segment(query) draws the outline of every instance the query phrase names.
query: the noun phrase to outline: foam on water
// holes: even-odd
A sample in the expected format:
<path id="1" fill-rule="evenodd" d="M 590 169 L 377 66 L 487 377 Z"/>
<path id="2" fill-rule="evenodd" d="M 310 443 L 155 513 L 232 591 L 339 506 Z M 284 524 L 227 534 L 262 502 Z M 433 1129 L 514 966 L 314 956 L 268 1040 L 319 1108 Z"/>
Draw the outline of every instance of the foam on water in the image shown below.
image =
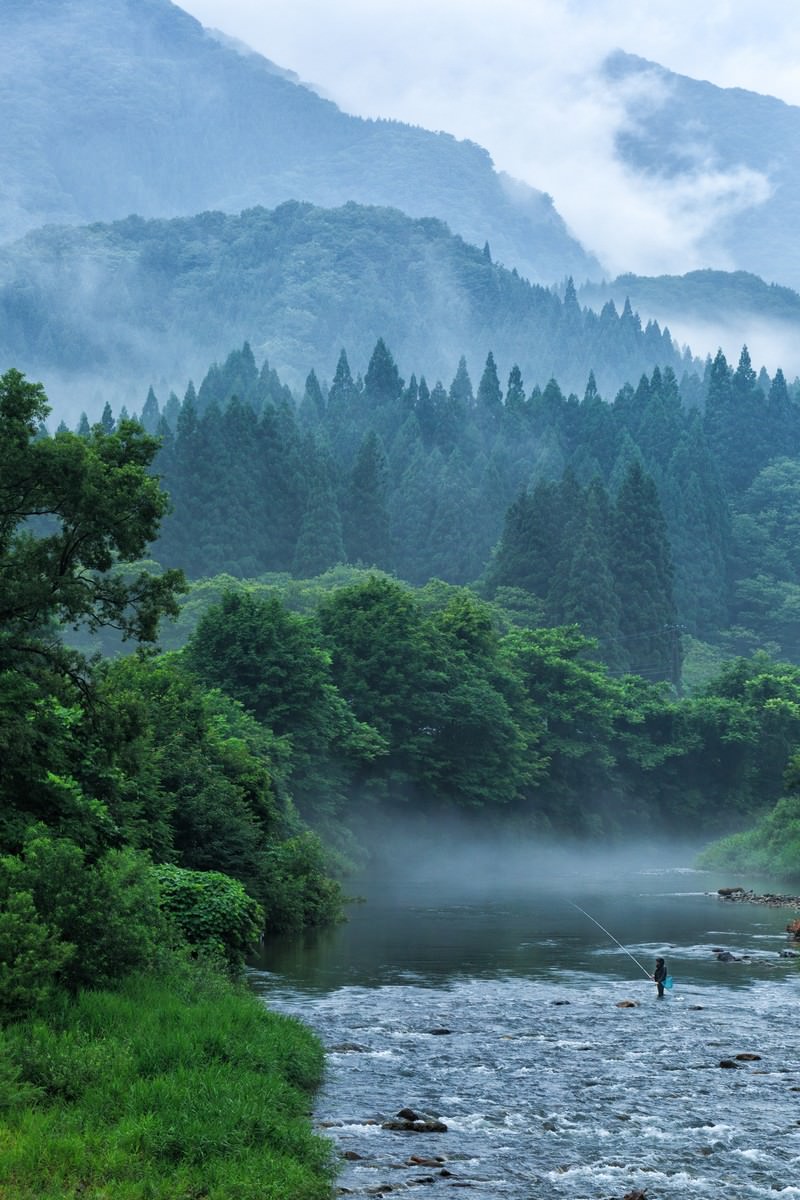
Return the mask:
<path id="1" fill-rule="evenodd" d="M 662 1002 L 624 953 L 575 912 L 546 900 L 518 911 L 506 903 L 407 906 L 396 920 L 404 939 L 394 937 L 393 915 L 385 911 L 363 928 L 364 963 L 355 925 L 348 933 L 346 968 L 334 974 L 325 956 L 326 983 L 294 981 L 276 971 L 253 972 L 253 984 L 271 1006 L 306 1020 L 329 1048 L 326 1079 L 316 1101 L 315 1118 L 340 1149 L 363 1156 L 344 1164 L 340 1184 L 358 1197 L 412 1186 L 415 1200 L 438 1200 L 451 1184 L 467 1185 L 472 1200 L 607 1200 L 639 1188 L 657 1200 L 769 1200 L 800 1196 L 800 1048 L 797 1038 L 800 962 L 777 955 L 785 940 L 785 917 L 684 892 L 639 905 L 634 897 L 617 913 L 594 910 L 648 968 L 656 953 L 665 953 L 675 986 Z M 406 1106 L 439 1118 L 449 1126 L 446 1134 L 385 1131 L 380 1125 Z M 718 946 L 748 957 L 748 962 L 720 963 L 712 952 Z M 414 1165 L 411 1158 L 443 1158 L 442 1167 Z M 349 1042 L 363 1050 L 334 1051 Z"/>
<path id="2" fill-rule="evenodd" d="M 321 1122 L 349 1120 L 328 1132 L 341 1147 L 368 1156 L 371 1164 L 348 1163 L 341 1182 L 359 1194 L 376 1185 L 375 1171 L 412 1155 L 445 1155 L 449 1171 L 472 1184 L 470 1195 L 530 1197 L 532 1179 L 544 1182 L 549 1196 L 594 1199 L 645 1187 L 662 1198 L 722 1194 L 722 1188 L 734 1187 L 737 1200 L 798 1193 L 793 1181 L 796 1170 L 798 1094 L 789 1090 L 800 1082 L 796 1029 L 797 979 L 754 983 L 745 994 L 716 986 L 703 988 L 704 1009 L 694 1013 L 671 998 L 659 1004 L 648 990 L 634 1009 L 616 1007 L 633 988 L 572 971 L 552 980 L 458 980 L 442 991 L 409 984 L 374 988 L 341 988 L 325 997 L 259 984 L 272 1005 L 297 1015 L 315 1027 L 328 1046 L 348 1041 L 368 1042 L 368 1053 L 332 1053 L 316 1113 Z M 395 1134 L 357 1120 L 386 1120 L 405 1106 L 440 1117 L 449 1126 L 447 1135 Z M 436 1184 L 415 1183 L 414 1194 L 421 1200 L 437 1195 Z M 434 1036 L 430 1030 L 443 1021 L 451 1033 Z M 759 1053 L 758 1061 L 735 1060 L 741 1052 Z M 720 1068 L 723 1058 L 737 1063 L 734 1068 Z"/>

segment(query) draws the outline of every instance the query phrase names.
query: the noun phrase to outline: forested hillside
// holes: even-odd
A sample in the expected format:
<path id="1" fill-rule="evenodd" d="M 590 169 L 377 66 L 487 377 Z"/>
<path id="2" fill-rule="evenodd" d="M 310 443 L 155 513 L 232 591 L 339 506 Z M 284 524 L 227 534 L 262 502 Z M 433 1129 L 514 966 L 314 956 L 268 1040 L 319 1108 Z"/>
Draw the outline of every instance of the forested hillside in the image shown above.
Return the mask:
<path id="1" fill-rule="evenodd" d="M 546 284 L 572 274 L 581 279 L 598 271 L 598 265 L 569 234 L 549 196 L 497 173 L 487 152 L 473 143 L 395 122 L 350 117 L 256 53 L 244 53 L 208 34 L 196 20 L 167 0 L 4 0 L 0 30 L 0 93 L 4 123 L 0 135 L 0 171 L 5 182 L 0 203 L 0 240 L 48 223 L 75 224 L 139 215 L 166 217 L 219 209 L 231 213 L 253 205 L 274 206 L 291 199 L 333 207 L 350 201 L 398 207 L 413 216 L 445 219 L 455 232 L 480 245 L 488 239 L 499 259 Z M 24 63 L 24 86 L 20 86 L 19 64 Z"/>
<path id="2" fill-rule="evenodd" d="M 59 394 L 79 383 L 83 394 L 112 390 L 117 408 L 121 381 L 138 390 L 142 380 L 179 382 L 205 371 L 212 357 L 221 357 L 246 337 L 293 386 L 301 387 L 311 366 L 323 376 L 346 344 L 355 362 L 366 362 L 379 335 L 387 338 L 403 361 L 416 363 L 431 376 L 443 375 L 466 353 L 473 371 L 480 369 L 490 346 L 497 355 L 517 361 L 529 380 L 542 383 L 555 374 L 569 388 L 583 388 L 591 369 L 609 391 L 657 365 L 691 365 L 656 322 L 642 328 L 632 311 L 607 305 L 601 314 L 579 308 L 572 288 L 563 298 L 492 262 L 491 249 L 471 247 L 436 220 L 412 220 L 397 211 L 348 205 L 333 211 L 291 202 L 273 210 L 253 209 L 233 217 L 214 212 L 172 221 L 145 221 L 137 217 L 109 225 L 46 229 L 0 251 L 0 356 L 60 381 Z"/>
<path id="3" fill-rule="evenodd" d="M 155 551 L 163 563 L 180 562 L 194 579 L 221 573 L 251 578 L 272 572 L 310 578 L 344 561 L 378 567 L 418 585 L 434 577 L 453 584 L 472 584 L 532 625 L 578 624 L 586 635 L 599 639 L 599 654 L 613 669 L 679 681 L 681 655 L 692 639 L 715 646 L 721 657 L 764 649 L 795 659 L 800 656 L 793 618 L 800 585 L 793 535 L 799 504 L 800 408 L 782 373 L 757 375 L 744 348 L 735 369 L 720 351 L 700 379 L 657 368 L 607 398 L 590 375 L 580 395 L 563 392 L 556 381 L 528 388 L 516 363 L 498 365 L 491 351 L 474 382 L 463 358 L 446 383 L 413 374 L 405 381 L 384 340 L 377 342 L 362 377 L 342 350 L 329 386 L 311 370 L 299 402 L 267 362 L 259 367 L 248 344 L 209 370 L 198 389 L 190 385 L 183 400 L 149 393 L 140 418 L 164 439 L 156 465 L 173 500 Z M 110 405 L 103 420 L 113 428 Z"/>
<path id="4" fill-rule="evenodd" d="M 763 279 L 743 271 L 724 271 L 705 269 L 684 274 L 649 277 L 624 274 L 610 281 L 585 284 L 577 290 L 579 302 L 599 311 L 610 301 L 621 307 L 627 300 L 643 320 L 657 317 L 662 325 L 668 325 L 677 341 L 687 340 L 694 346 L 736 348 L 746 341 L 754 351 L 755 344 L 763 345 L 772 362 L 781 361 L 787 374 L 796 375 L 800 367 L 800 295 L 790 288 L 765 283 Z"/>

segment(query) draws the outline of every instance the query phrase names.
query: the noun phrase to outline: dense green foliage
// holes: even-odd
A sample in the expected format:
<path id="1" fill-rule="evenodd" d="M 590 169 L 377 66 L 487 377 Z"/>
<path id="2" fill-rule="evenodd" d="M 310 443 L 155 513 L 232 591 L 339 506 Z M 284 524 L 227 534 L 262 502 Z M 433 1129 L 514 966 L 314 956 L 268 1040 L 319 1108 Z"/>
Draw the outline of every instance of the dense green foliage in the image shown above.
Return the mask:
<path id="1" fill-rule="evenodd" d="M 6 1200 L 73 1200 L 90 1195 L 115 1200 L 169 1200 L 176 1197 L 209 1195 L 226 1200 L 328 1200 L 333 1173 L 329 1144 L 311 1133 L 306 1115 L 311 1091 L 320 1083 L 323 1048 L 310 1032 L 291 1019 L 269 1013 L 257 999 L 210 974 L 172 968 L 167 974 L 132 975 L 117 990 L 90 990 L 52 1010 L 49 1021 L 29 1017 L 0 1032 L 0 1188 Z"/>
<path id="2" fill-rule="evenodd" d="M 0 1192 L 10 1197 L 169 1197 L 183 1195 L 324 1197 L 332 1174 L 328 1148 L 307 1128 L 307 1092 L 320 1080 L 321 1046 L 291 1023 L 268 1016 L 254 999 L 231 993 L 218 969 L 237 972 L 264 932 L 329 921 L 340 915 L 341 889 L 328 877 L 322 844 L 302 825 L 282 784 L 287 748 L 234 701 L 203 686 L 175 660 L 142 652 L 98 664 L 62 642 L 65 627 L 92 639 L 111 627 L 124 640 L 153 641 L 160 615 L 175 613 L 184 578 L 177 570 L 150 572 L 138 562 L 168 504 L 150 468 L 158 442 L 134 422 L 109 418 L 77 435 L 62 430 L 51 439 L 41 426 L 48 412 L 43 390 L 12 369 L 0 378 L 0 1051 Z"/>
<path id="3" fill-rule="evenodd" d="M 783 773 L 800 740 L 800 708 L 794 704 L 800 669 L 762 656 L 737 660 L 682 699 L 666 684 L 609 670 L 576 625 L 533 629 L 519 588 L 498 589 L 494 603 L 481 600 L 472 590 L 434 581 L 416 590 L 382 573 L 342 568 L 316 580 L 296 581 L 284 575 L 261 581 L 204 580 L 190 590 L 185 606 L 189 622 L 176 624 L 172 637 L 194 627 L 184 654 L 201 671 L 213 666 L 219 687 L 238 691 L 243 704 L 270 725 L 263 689 L 277 663 L 283 661 L 274 719 L 306 694 L 308 663 L 324 664 L 316 705 L 287 737 L 288 779 L 310 820 L 346 847 L 384 837 L 386 825 L 406 814 L 429 819 L 458 812 L 478 829 L 502 822 L 530 835 L 618 837 L 655 832 L 709 836 L 742 827 L 782 797 Z M 363 754 L 333 754 L 312 724 L 321 719 L 323 732 L 331 700 L 345 701 Z M 264 626 L 280 628 L 294 620 L 303 632 L 306 650 L 293 661 L 270 652 L 263 640 Z"/>
<path id="4" fill-rule="evenodd" d="M 151 860 L 191 872 L 212 872 L 218 891 L 207 893 L 196 920 L 211 920 L 223 885 L 249 927 L 210 930 L 236 962 L 266 923 L 273 929 L 296 928 L 337 917 L 341 895 L 326 874 L 323 849 L 298 818 L 284 784 L 287 752 L 280 735 L 260 726 L 229 698 L 202 686 L 175 661 L 139 654 L 96 665 L 61 642 L 57 622 L 80 627 L 90 637 L 110 626 L 123 638 L 152 639 L 161 613 L 177 613 L 176 594 L 183 585 L 180 571 L 152 573 L 133 563 L 153 536 L 168 501 L 148 469 L 158 442 L 131 421 L 113 431 L 98 425 L 83 437 L 61 431 L 52 439 L 39 431 L 48 410 L 41 387 L 12 370 L 0 379 L 0 707 L 2 738 L 0 831 L 4 1008 L 10 1015 L 50 998 L 53 990 L 105 985 L 151 959 L 155 944 L 166 937 Z M 174 873 L 161 880 L 168 899 L 175 893 Z M 47 946 L 41 977 L 29 969 Z M 234 890 L 243 883 L 253 900 Z"/>
<path id="5" fill-rule="evenodd" d="M 332 384 L 323 386 L 312 372 L 298 406 L 267 364 L 259 370 L 248 344 L 209 371 L 199 390 L 160 415 L 156 396 L 150 395 L 151 420 L 160 417 L 165 443 L 157 462 L 175 504 L 156 550 L 163 562 L 180 561 L 193 576 L 317 575 L 345 561 L 380 567 L 419 585 L 434 576 L 456 584 L 479 583 L 487 596 L 521 604 L 528 623 L 576 623 L 599 643 L 600 656 L 613 668 L 679 681 L 682 634 L 718 648 L 722 657 L 765 650 L 792 659 L 798 654 L 794 621 L 800 565 L 792 547 L 795 454 L 800 450 L 800 404 L 781 372 L 756 374 L 745 347 L 735 370 L 720 351 L 707 365 L 703 382 L 659 368 L 605 401 L 591 375 L 582 398 L 564 394 L 554 380 L 528 393 L 516 364 L 503 390 L 494 354 L 489 355 L 476 389 L 462 358 L 449 389 L 413 376 L 405 383 L 385 342 L 378 339 L 363 379 L 353 376 L 346 353 L 341 351 Z"/>
<path id="6" fill-rule="evenodd" d="M 177 927 L 188 944 L 213 957 L 225 958 L 232 969 L 241 968 L 263 931 L 264 915 L 260 905 L 248 895 L 241 883 L 217 871 L 192 871 L 169 864 L 161 864 L 153 870 L 163 910 Z"/>

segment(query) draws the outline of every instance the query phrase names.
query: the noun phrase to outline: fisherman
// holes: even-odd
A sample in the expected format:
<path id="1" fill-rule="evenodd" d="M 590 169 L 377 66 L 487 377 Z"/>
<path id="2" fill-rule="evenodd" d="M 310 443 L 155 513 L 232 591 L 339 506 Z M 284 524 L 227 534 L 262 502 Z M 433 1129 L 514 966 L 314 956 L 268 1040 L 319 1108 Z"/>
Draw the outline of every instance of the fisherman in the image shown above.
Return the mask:
<path id="1" fill-rule="evenodd" d="M 657 994 L 658 998 L 664 998 L 664 993 L 665 981 L 667 977 L 667 968 L 663 957 L 657 957 L 655 963 L 655 969 L 652 978 L 657 987 Z"/>

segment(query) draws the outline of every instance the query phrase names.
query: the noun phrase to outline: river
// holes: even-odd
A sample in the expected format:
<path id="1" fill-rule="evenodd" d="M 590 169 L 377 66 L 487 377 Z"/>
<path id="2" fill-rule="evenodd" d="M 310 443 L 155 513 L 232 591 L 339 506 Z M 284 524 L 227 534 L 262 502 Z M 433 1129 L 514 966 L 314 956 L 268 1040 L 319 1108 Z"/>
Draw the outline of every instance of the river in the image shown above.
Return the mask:
<path id="1" fill-rule="evenodd" d="M 589 878 L 585 864 L 566 860 L 553 870 L 504 873 L 496 862 L 489 877 L 468 860 L 445 880 L 433 866 L 395 884 L 386 879 L 364 881 L 365 902 L 352 906 L 348 923 L 298 943 L 268 945 L 250 973 L 253 986 L 272 1008 L 298 1016 L 317 1031 L 328 1049 L 326 1080 L 317 1098 L 314 1118 L 343 1156 L 339 1187 L 354 1196 L 405 1194 L 426 1200 L 465 1194 L 476 1200 L 607 1200 L 646 1190 L 647 1200 L 800 1198 L 800 958 L 782 957 L 791 910 L 723 901 L 713 893 L 725 881 L 651 854 L 657 866 L 621 860 Z M 404 1106 L 439 1118 L 448 1128 L 442 1133 L 392 1133 L 381 1126 Z M 674 984 L 661 1001 L 645 975 L 658 953 L 665 956 Z M 625 953 L 575 905 L 601 923 L 630 953 Z M 722 962 L 713 950 L 727 950 L 735 961 Z"/>

